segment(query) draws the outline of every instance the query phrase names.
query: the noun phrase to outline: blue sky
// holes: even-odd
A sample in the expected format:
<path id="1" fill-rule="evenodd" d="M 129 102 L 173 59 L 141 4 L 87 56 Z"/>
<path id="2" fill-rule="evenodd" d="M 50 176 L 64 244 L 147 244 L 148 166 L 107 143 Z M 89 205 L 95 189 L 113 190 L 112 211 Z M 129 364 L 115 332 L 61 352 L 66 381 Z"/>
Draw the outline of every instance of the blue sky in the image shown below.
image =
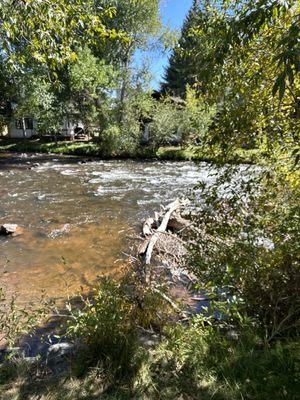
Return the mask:
<path id="1" fill-rule="evenodd" d="M 161 8 L 161 11 L 163 18 L 164 23 L 168 23 L 174 28 L 180 29 L 182 25 L 182 23 L 186 15 L 192 4 L 192 0 L 163 0 Z"/>
<path id="2" fill-rule="evenodd" d="M 193 0 L 163 0 L 161 7 L 161 13 L 164 24 L 168 25 L 173 29 L 180 30 L 182 26 L 184 20 L 192 4 Z M 154 78 L 151 85 L 155 88 L 158 88 L 162 78 L 164 72 L 164 68 L 168 62 L 168 54 L 161 55 L 156 53 L 154 56 L 152 54 L 151 65 L 151 71 Z"/>

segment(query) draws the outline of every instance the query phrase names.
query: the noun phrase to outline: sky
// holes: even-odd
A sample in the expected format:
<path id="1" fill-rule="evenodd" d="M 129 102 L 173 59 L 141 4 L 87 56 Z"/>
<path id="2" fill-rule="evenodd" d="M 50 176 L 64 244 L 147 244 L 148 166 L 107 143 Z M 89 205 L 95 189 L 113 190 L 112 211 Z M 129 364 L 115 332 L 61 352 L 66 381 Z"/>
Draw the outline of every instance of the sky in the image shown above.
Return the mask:
<path id="1" fill-rule="evenodd" d="M 169 26 L 173 29 L 176 29 L 180 31 L 184 20 L 192 4 L 193 0 L 163 0 L 161 7 L 161 12 L 163 23 Z M 168 63 L 168 54 L 161 55 L 157 53 L 154 57 L 152 54 L 151 65 L 150 67 L 153 78 L 151 85 L 154 89 L 158 89 L 164 73 L 164 69 Z"/>

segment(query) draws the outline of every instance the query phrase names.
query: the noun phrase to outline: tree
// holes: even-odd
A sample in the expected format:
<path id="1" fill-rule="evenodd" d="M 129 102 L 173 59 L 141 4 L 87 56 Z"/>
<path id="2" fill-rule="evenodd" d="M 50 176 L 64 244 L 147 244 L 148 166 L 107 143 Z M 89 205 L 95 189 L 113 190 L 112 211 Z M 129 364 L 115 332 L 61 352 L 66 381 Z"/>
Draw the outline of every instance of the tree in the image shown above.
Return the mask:
<path id="1" fill-rule="evenodd" d="M 270 144 L 279 143 L 279 136 L 284 144 L 290 138 L 297 139 L 299 130 L 299 73 L 297 73 L 299 54 L 297 41 L 299 25 L 298 6 L 293 2 L 287 2 L 286 8 L 279 2 L 251 1 L 235 2 L 225 1 L 211 2 L 198 9 L 197 23 L 193 28 L 188 30 L 188 37 L 193 46 L 186 46 L 182 54 L 178 53 L 177 59 L 181 60 L 182 68 L 175 69 L 176 63 L 169 65 L 169 81 L 184 83 L 179 94 L 185 94 L 184 87 L 191 71 L 199 97 L 210 105 L 217 104 L 218 112 L 211 130 L 211 142 L 221 142 L 223 147 L 261 145 L 262 140 Z M 291 48 L 284 47 L 291 43 Z"/>
<path id="2" fill-rule="evenodd" d="M 104 8 L 100 10 L 95 7 L 94 0 L 46 0 L 42 1 L 24 0 L 2 0 L 0 7 L 0 51 L 6 60 L 7 66 L 16 69 L 25 69 L 34 61 L 47 66 L 51 80 L 57 79 L 57 72 L 62 66 L 76 59 L 76 49 L 82 45 L 92 44 L 97 42 L 98 46 L 104 43 L 107 38 L 118 37 L 117 32 L 113 29 L 109 29 L 103 24 L 104 19 L 114 18 L 114 8 Z"/>
<path id="3" fill-rule="evenodd" d="M 195 65 L 191 56 L 190 58 L 190 52 L 196 44 L 197 39 L 193 33 L 193 31 L 201 22 L 201 9 L 199 4 L 199 0 L 194 0 L 191 8 L 184 22 L 179 41 L 177 46 L 174 48 L 169 60 L 169 64 L 165 72 L 164 79 L 165 81 L 162 85 L 162 92 L 184 97 L 187 85 L 193 86 L 196 82 L 196 74 Z"/>
<path id="4" fill-rule="evenodd" d="M 290 20 L 278 42 L 278 47 L 273 59 L 277 66 L 278 70 L 273 89 L 274 94 L 278 93 L 282 99 L 288 83 L 293 84 L 295 78 L 300 72 L 300 45 L 299 41 L 300 33 L 300 5 L 298 0 L 289 0 L 285 1 L 275 0 L 270 1 L 264 0 L 259 0 L 255 1 L 249 1 L 247 5 L 241 14 L 239 19 L 233 22 L 231 29 L 233 43 L 242 39 L 243 42 L 247 42 L 257 35 L 267 27 L 272 27 L 280 20 Z"/>
<path id="5" fill-rule="evenodd" d="M 119 122 L 122 122 L 124 111 L 124 104 L 129 93 L 133 75 L 133 63 L 135 54 L 138 50 L 142 51 L 151 48 L 155 43 L 161 39 L 162 31 L 162 26 L 159 13 L 159 0 L 99 0 L 97 4 L 102 5 L 106 8 L 114 7 L 116 11 L 115 18 L 111 19 L 108 23 L 109 28 L 115 31 L 117 30 L 124 33 L 126 40 L 122 41 L 118 40 L 114 42 L 114 46 L 110 46 L 108 41 L 106 49 L 96 49 L 96 56 L 100 52 L 101 56 L 111 62 L 119 72 L 119 86 L 117 91 L 119 100 Z"/>
<path id="6" fill-rule="evenodd" d="M 26 124 L 26 118 L 38 121 L 38 130 L 41 132 L 46 132 L 57 131 L 61 121 L 58 117 L 56 98 L 54 94 L 50 83 L 45 76 L 36 71 L 33 71 L 29 74 L 20 74 L 14 77 L 14 83 L 11 87 L 11 99 L 16 101 L 12 101 L 12 116 L 16 119 L 21 121 L 24 136 L 25 138 L 27 129 Z"/>
<path id="7" fill-rule="evenodd" d="M 85 47 L 77 51 L 78 55 L 77 61 L 70 66 L 70 98 L 73 105 L 85 127 L 88 133 L 90 133 L 94 124 L 102 125 L 102 130 L 105 124 L 104 107 L 109 94 L 115 87 L 116 83 L 115 75 L 113 67 L 106 64 L 103 60 L 99 60 L 94 56 L 89 48 Z"/>
<path id="8" fill-rule="evenodd" d="M 5 78 L 0 70 L 1 86 L 5 87 L 2 93 L 1 103 L 7 101 L 14 102 L 15 106 L 14 116 L 22 119 L 31 116 L 39 120 L 40 128 L 47 119 L 47 131 L 55 130 L 59 122 L 53 123 L 52 113 L 55 108 L 56 122 L 70 111 L 71 93 L 78 100 L 77 104 L 88 126 L 88 110 L 91 106 L 91 101 L 87 101 L 87 97 L 95 102 L 95 95 L 90 85 L 85 89 L 90 95 L 83 97 L 83 87 L 86 83 L 87 73 L 83 74 L 80 87 L 79 78 L 75 68 L 82 68 L 83 59 L 78 60 L 77 50 L 85 46 L 86 48 L 96 45 L 100 48 L 104 46 L 108 39 L 118 39 L 121 43 L 125 35 L 118 34 L 114 28 L 108 28 L 105 23 L 114 17 L 115 11 L 113 7 L 95 7 L 95 0 L 47 0 L 43 1 L 23 0 L 3 0 L 0 5 L 0 43 L 1 65 L 5 65 Z M 99 77 L 104 68 L 99 61 Z M 73 88 L 71 88 L 70 70 L 74 72 L 72 79 Z M 26 128 L 23 122 L 24 134 L 26 134 Z M 95 70 L 92 75 L 95 79 Z"/>

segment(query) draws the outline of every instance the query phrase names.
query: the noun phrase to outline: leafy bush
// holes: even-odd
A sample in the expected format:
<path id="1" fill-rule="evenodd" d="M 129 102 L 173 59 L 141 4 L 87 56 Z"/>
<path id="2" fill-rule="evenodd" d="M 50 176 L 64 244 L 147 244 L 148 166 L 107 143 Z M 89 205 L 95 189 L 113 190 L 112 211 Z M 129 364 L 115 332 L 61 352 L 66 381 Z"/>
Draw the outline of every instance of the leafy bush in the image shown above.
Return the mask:
<path id="1" fill-rule="evenodd" d="M 136 366 L 137 360 L 136 356 L 138 347 L 138 327 L 148 328 L 155 326 L 158 330 L 166 321 L 166 316 L 169 309 L 166 305 L 164 300 L 159 297 L 153 292 L 151 288 L 145 288 L 137 283 L 135 277 L 135 286 L 129 277 L 129 281 L 124 278 L 123 282 L 118 283 L 110 279 L 103 279 L 95 293 L 95 297 L 91 300 L 86 300 L 81 311 L 71 309 L 72 313 L 73 319 L 68 328 L 68 334 L 76 340 L 87 346 L 87 351 L 85 351 L 85 364 L 82 369 L 89 365 L 94 365 L 101 361 L 113 371 L 126 375 L 132 371 Z"/>
<path id="2" fill-rule="evenodd" d="M 180 124 L 180 130 L 182 134 L 182 145 L 185 147 L 189 145 L 199 144 L 203 146 L 206 142 L 209 129 L 212 123 L 212 120 L 216 112 L 215 107 L 206 105 L 204 100 L 201 96 L 197 95 L 195 91 L 188 86 L 187 85 L 186 94 L 186 104 L 181 113 Z"/>
<path id="3" fill-rule="evenodd" d="M 116 368 L 120 368 L 130 365 L 135 350 L 137 333 L 133 323 L 133 306 L 131 301 L 124 293 L 119 285 L 109 280 L 103 280 L 100 287 L 92 301 L 88 300 L 85 302 L 84 309 L 74 314 L 75 321 L 69 327 L 68 331 L 70 335 L 88 346 L 90 360 L 87 362 L 92 363 L 102 358 L 106 363 Z"/>
<path id="4" fill-rule="evenodd" d="M 120 149 L 120 138 L 121 132 L 119 127 L 115 125 L 111 125 L 101 133 L 100 140 L 100 147 L 104 155 L 108 155 L 110 156 L 116 154 L 117 154 Z"/>
<path id="5" fill-rule="evenodd" d="M 162 101 L 157 102 L 154 107 L 153 112 L 152 120 L 150 124 L 150 146 L 153 148 L 157 148 L 163 145 L 169 144 L 175 141 L 180 141 L 181 139 L 179 130 L 180 122 L 180 112 L 174 104 L 171 99 L 167 97 Z"/>
<path id="6" fill-rule="evenodd" d="M 195 91 L 188 87 L 187 92 L 186 101 L 168 96 L 155 104 L 152 113 L 152 122 L 149 124 L 150 128 L 150 145 L 155 148 L 168 145 L 174 143 L 181 143 L 184 147 L 198 143 L 203 144 L 215 113 L 214 107 L 208 107 L 201 98 L 197 97 Z"/>
<path id="7" fill-rule="evenodd" d="M 242 174 L 235 174 L 235 183 L 228 185 L 228 176 L 219 177 L 216 187 L 201 185 L 201 196 L 205 196 L 206 205 L 200 208 L 196 220 L 199 228 L 198 233 L 191 244 L 191 255 L 190 266 L 211 295 L 218 299 L 221 289 L 227 293 L 227 313 L 228 323 L 236 322 L 241 314 L 257 320 L 267 340 L 289 335 L 298 335 L 299 331 L 300 292 L 299 259 L 300 216 L 299 199 L 299 182 L 295 181 L 296 172 L 288 173 L 279 170 L 275 174 L 263 172 L 254 180 L 245 179 L 244 184 Z M 234 302 L 238 303 L 236 311 L 231 307 Z M 227 187 L 227 195 L 223 193 Z"/>

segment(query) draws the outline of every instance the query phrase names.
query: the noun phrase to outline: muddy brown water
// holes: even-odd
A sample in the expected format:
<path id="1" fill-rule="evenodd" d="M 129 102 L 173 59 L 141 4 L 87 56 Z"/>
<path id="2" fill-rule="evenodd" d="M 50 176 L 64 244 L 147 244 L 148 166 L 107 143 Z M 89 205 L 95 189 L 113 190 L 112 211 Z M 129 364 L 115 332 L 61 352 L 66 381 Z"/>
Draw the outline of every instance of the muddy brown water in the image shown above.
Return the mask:
<path id="1" fill-rule="evenodd" d="M 81 287 L 88 288 L 94 285 L 98 277 L 107 274 L 115 275 L 123 262 L 128 244 L 128 237 L 138 229 L 141 220 L 159 208 L 160 204 L 166 204 L 177 197 L 187 194 L 200 179 L 208 180 L 213 167 L 205 163 L 174 162 L 96 161 L 85 162 L 76 158 L 33 155 L 1 155 L 0 156 L 0 223 L 16 223 L 24 229 L 24 233 L 16 238 L 0 237 L 0 287 L 4 287 L 7 297 L 17 293 L 22 302 L 37 301 L 43 292 L 50 298 L 64 299 L 77 293 Z"/>

